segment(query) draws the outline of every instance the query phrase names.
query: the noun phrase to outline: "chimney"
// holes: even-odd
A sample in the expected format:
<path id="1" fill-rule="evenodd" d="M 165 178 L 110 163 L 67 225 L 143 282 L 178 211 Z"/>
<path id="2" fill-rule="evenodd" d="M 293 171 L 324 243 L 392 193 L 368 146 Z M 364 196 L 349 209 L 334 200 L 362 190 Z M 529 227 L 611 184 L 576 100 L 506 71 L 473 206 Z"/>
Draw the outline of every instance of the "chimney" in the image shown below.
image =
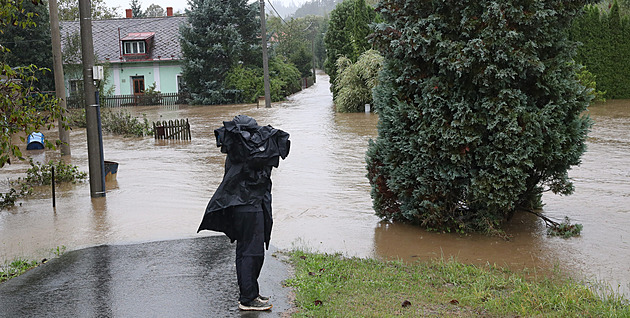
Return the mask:
<path id="1" fill-rule="evenodd" d="M 169 17 L 173 16 L 173 9 L 172 7 L 168 7 L 166 8 L 167 16 Z"/>
<path id="2" fill-rule="evenodd" d="M 132 18 L 133 16 L 133 14 L 132 9 L 126 9 L 126 18 Z"/>

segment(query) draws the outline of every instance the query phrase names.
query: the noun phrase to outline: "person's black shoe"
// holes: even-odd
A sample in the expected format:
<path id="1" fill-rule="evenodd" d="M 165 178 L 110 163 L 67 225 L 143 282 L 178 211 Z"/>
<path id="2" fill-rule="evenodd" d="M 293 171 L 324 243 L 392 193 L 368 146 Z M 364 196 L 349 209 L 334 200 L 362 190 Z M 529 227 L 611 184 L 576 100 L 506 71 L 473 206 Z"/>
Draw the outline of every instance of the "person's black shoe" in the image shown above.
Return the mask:
<path id="1" fill-rule="evenodd" d="M 239 309 L 246 311 L 264 311 L 269 310 L 272 308 L 272 304 L 266 303 L 264 303 L 257 298 L 247 303 L 239 303 Z"/>
<path id="2" fill-rule="evenodd" d="M 270 298 L 271 297 L 267 297 L 265 296 L 259 295 L 257 298 L 260 302 L 265 303 L 265 304 L 269 302 Z"/>

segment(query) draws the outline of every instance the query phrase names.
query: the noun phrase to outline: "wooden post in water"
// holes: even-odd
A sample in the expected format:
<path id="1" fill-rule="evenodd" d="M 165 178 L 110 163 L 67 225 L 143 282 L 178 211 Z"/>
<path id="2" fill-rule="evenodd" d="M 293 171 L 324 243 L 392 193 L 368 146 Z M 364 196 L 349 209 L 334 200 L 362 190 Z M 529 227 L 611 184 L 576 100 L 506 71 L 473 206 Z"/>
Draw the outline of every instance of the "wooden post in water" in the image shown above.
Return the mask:
<path id="1" fill-rule="evenodd" d="M 52 203 L 53 209 L 56 205 L 55 190 L 55 177 L 54 166 L 52 166 L 51 169 L 51 175 L 52 193 Z"/>
<path id="2" fill-rule="evenodd" d="M 187 136 L 188 140 L 191 140 L 191 132 L 190 125 L 187 117 L 186 122 L 186 126 Z"/>

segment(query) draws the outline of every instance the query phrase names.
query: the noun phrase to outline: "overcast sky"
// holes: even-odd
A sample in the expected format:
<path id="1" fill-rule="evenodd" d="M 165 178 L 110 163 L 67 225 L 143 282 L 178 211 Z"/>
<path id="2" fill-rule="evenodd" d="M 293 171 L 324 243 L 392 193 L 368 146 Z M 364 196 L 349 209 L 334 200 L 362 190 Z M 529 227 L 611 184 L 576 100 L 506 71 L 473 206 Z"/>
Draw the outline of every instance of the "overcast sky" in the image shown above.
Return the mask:
<path id="1" fill-rule="evenodd" d="M 188 0 L 139 0 L 140 5 L 143 10 L 147 10 L 145 9 L 152 4 L 156 4 L 160 6 L 165 9 L 168 7 L 173 7 L 174 11 L 184 11 L 188 4 Z M 118 13 L 123 17 L 124 15 L 125 9 L 129 9 L 130 7 L 131 0 L 105 0 L 105 4 L 106 2 L 109 7 L 119 7 Z M 278 0 L 288 6 L 292 3 L 299 5 L 309 0 Z M 250 0 L 251 2 L 256 0 Z"/>

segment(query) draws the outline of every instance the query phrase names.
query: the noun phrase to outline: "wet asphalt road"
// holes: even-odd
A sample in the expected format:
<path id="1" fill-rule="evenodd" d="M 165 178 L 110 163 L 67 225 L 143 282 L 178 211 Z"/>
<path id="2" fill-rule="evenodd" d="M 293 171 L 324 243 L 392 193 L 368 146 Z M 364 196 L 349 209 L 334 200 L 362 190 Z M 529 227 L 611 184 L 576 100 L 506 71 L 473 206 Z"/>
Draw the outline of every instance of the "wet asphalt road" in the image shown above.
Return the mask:
<path id="1" fill-rule="evenodd" d="M 248 317 L 284 317 L 291 307 L 288 297 L 290 290 L 281 283 L 288 278 L 289 267 L 272 247 L 267 251 L 260 279 L 261 293 L 270 296 L 274 306 L 270 312 L 242 312 L 237 308 L 238 290 L 234 261 L 236 244 L 231 244 L 225 236 L 211 236 L 202 238 L 153 242 L 130 245 L 103 245 L 69 252 L 0 285 L 0 317 Z"/>

